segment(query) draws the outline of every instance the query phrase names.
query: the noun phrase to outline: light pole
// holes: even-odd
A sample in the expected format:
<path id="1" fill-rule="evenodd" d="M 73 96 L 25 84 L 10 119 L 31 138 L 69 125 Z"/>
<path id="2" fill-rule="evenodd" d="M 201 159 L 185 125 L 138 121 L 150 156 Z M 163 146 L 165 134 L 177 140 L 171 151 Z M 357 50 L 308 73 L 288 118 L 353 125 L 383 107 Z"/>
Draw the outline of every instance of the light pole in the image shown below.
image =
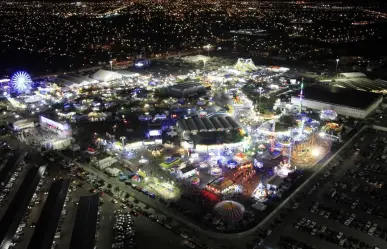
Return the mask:
<path id="1" fill-rule="evenodd" d="M 260 115 L 260 111 L 261 99 L 262 87 L 259 87 L 259 104 L 258 111 Z"/>
<path id="2" fill-rule="evenodd" d="M 300 96 L 299 94 L 300 100 L 299 98 L 300 104 L 300 115 L 302 112 L 302 100 L 304 96 L 303 95 L 303 90 L 304 86 L 303 81 L 303 77 L 302 79 L 300 91 Z"/>
<path id="3" fill-rule="evenodd" d="M 209 52 L 212 46 L 210 45 L 212 44 L 209 44 L 203 47 L 206 49 L 207 49 L 207 55 L 209 58 Z"/>
<path id="4" fill-rule="evenodd" d="M 338 66 L 339 60 L 337 57 L 336 62 L 336 78 L 338 78 Z"/>
<path id="5" fill-rule="evenodd" d="M 122 143 L 123 149 L 125 146 L 125 141 L 126 137 L 125 136 L 121 136 L 120 138 Z"/>
<path id="6" fill-rule="evenodd" d="M 111 70 L 112 72 L 112 65 L 113 61 L 111 60 L 109 61 Z"/>
<path id="7" fill-rule="evenodd" d="M 293 134 L 292 131 L 293 127 L 292 127 L 289 129 L 290 133 L 290 137 L 289 152 L 288 159 L 288 163 L 291 163 L 292 149 L 293 138 Z"/>

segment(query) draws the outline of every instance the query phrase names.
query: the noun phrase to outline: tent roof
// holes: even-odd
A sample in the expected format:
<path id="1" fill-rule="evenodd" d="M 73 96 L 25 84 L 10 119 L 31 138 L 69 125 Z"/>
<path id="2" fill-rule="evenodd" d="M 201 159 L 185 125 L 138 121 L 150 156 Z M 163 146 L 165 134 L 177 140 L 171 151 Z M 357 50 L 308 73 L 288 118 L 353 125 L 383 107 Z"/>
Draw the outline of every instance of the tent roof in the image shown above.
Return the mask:
<path id="1" fill-rule="evenodd" d="M 122 75 L 118 73 L 110 71 L 99 69 L 101 70 L 99 70 L 91 76 L 91 78 L 104 82 L 112 81 L 117 79 L 121 79 L 122 77 Z"/>

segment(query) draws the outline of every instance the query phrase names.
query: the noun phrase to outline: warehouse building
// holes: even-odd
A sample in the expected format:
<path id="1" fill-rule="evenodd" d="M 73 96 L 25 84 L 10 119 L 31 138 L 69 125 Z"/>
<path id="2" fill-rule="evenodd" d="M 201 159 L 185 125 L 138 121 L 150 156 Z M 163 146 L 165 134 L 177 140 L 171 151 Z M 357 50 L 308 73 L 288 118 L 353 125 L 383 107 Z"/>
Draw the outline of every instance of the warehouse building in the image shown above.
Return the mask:
<path id="1" fill-rule="evenodd" d="M 167 95 L 173 97 L 182 98 L 198 94 L 201 94 L 205 92 L 205 88 L 202 84 L 194 82 L 183 82 L 185 83 L 180 83 L 166 88 Z"/>
<path id="2" fill-rule="evenodd" d="M 358 91 L 353 89 L 341 88 L 329 86 L 312 86 L 304 87 L 304 96 L 302 100 L 302 106 L 308 108 L 319 110 L 326 110 L 328 109 L 336 111 L 340 115 L 351 117 L 359 119 L 364 119 L 380 105 L 383 99 L 383 95 L 375 93 L 362 91 Z M 295 105 L 300 105 L 300 97 L 298 96 L 298 92 L 294 92 L 290 102 Z"/>
<path id="3" fill-rule="evenodd" d="M 177 125 L 180 131 L 181 132 L 196 133 L 201 132 L 205 132 L 224 131 L 237 130 L 241 128 L 240 124 L 237 123 L 231 116 L 221 115 L 217 115 L 209 118 L 205 117 L 201 118 L 197 116 L 191 118 L 183 119 L 178 120 Z"/>

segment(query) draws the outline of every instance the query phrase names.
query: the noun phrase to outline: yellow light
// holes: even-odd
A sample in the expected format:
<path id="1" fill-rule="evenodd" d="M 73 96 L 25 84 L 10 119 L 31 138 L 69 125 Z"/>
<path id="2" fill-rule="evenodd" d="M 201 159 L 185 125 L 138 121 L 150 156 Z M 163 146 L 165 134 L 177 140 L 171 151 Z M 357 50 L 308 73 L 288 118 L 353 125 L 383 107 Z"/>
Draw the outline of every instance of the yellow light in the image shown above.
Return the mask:
<path id="1" fill-rule="evenodd" d="M 311 156 L 318 157 L 320 154 L 321 156 L 321 148 L 317 147 L 315 148 L 313 148 L 311 154 L 313 155 Z"/>

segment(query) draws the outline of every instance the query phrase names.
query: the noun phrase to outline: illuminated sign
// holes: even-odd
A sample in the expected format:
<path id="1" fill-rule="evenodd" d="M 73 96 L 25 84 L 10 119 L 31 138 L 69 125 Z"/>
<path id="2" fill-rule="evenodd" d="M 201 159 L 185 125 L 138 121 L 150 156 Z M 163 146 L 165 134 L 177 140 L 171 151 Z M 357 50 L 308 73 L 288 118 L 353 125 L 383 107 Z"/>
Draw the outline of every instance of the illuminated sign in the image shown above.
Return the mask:
<path id="1" fill-rule="evenodd" d="M 150 130 L 149 132 L 149 136 L 160 136 L 161 134 L 161 130 Z"/>
<path id="2" fill-rule="evenodd" d="M 70 128 L 68 124 L 62 124 L 49 119 L 42 116 L 40 116 L 40 122 L 54 127 L 58 128 L 58 129 L 63 131 L 70 130 Z"/>

